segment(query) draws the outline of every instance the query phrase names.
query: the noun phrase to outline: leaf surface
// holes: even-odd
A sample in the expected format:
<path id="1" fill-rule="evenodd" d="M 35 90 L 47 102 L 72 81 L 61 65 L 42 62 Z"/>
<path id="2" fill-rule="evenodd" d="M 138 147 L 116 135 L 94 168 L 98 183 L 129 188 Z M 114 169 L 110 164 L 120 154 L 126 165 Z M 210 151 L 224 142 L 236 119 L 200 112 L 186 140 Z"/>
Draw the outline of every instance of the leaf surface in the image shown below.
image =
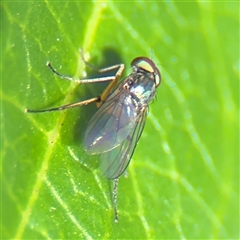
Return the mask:
<path id="1" fill-rule="evenodd" d="M 239 238 L 239 151 L 239 2 L 151 2 L 146 1 L 124 2 L 107 1 L 85 2 L 5 2 L 1 3 L 2 23 L 2 61 L 1 72 L 2 122 L 1 127 L 2 147 L 2 239 L 71 239 L 75 238 L 92 239 L 197 239 Z M 80 85 L 57 78 L 45 65 L 50 60 L 55 69 L 64 74 L 77 77 L 94 77 L 99 75 L 90 68 L 86 68 L 79 53 L 81 47 L 89 63 L 99 68 L 119 63 L 125 63 L 125 76 L 131 72 L 130 63 L 137 56 L 151 57 L 162 73 L 162 82 L 157 91 L 157 97 L 151 105 L 145 128 L 128 169 L 128 176 L 120 179 L 118 193 L 119 223 L 114 222 L 111 195 L 112 182 L 104 178 L 98 168 L 98 156 L 87 155 L 83 148 L 83 135 L 89 120 L 96 110 L 94 105 L 71 109 L 65 111 L 37 114 L 25 113 L 25 108 L 34 109 L 50 108 L 98 96 L 104 88 L 104 84 Z"/>

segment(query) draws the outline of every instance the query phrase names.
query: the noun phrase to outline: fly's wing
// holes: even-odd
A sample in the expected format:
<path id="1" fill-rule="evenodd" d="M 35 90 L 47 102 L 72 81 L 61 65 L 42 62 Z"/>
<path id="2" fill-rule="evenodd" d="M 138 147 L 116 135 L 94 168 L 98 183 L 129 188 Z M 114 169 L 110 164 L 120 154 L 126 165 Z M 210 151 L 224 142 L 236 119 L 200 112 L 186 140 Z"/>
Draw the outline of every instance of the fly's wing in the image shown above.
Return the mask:
<path id="1" fill-rule="evenodd" d="M 106 152 L 116 147 L 122 143 L 132 131 L 136 123 L 137 117 L 137 109 L 136 104 L 129 94 L 125 91 L 121 90 L 118 88 L 110 95 L 93 116 L 90 121 L 86 130 L 84 139 L 85 147 L 86 151 L 90 154 L 97 154 L 101 153 Z"/>
<path id="2" fill-rule="evenodd" d="M 127 137 L 119 146 L 115 148 L 110 151 L 103 153 L 100 158 L 101 159 L 100 166 L 101 169 L 106 178 L 113 179 L 118 178 L 125 170 L 127 167 L 130 161 L 133 154 L 135 148 L 143 130 L 145 123 L 146 118 L 147 108 L 145 108 L 138 118 L 135 124 L 135 126 Z"/>

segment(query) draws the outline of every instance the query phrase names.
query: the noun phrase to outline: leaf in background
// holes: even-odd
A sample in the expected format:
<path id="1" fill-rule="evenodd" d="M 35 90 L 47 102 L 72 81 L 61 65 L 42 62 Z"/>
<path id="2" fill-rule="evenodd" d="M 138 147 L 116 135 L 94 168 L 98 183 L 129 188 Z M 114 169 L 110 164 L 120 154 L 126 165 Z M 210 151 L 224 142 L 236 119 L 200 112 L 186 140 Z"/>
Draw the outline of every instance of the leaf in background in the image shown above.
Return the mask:
<path id="1" fill-rule="evenodd" d="M 104 2 L 1 2 L 2 26 L 2 61 L 1 72 L 2 122 L 1 126 L 2 146 L 2 239 L 54 239 L 58 238 L 111 239 L 143 238 L 194 239 L 239 238 L 239 176 L 238 167 L 239 130 L 238 126 L 239 100 L 239 2 L 157 2 L 139 1 L 125 2 Z M 94 105 L 65 111 L 40 114 L 25 114 L 25 108 L 40 109 L 57 106 L 99 95 L 105 86 L 97 84 L 79 86 L 56 77 L 45 65 L 48 59 L 60 73 L 82 77 L 85 73 L 85 68 L 79 53 L 79 48 L 83 48 L 85 53 L 90 55 L 90 63 L 98 67 L 108 66 L 120 62 L 126 63 L 126 74 L 131 71 L 129 66 L 132 59 L 138 56 L 147 56 L 152 58 L 162 73 L 162 83 L 157 92 L 157 98 L 151 106 L 145 129 L 137 147 L 128 170 L 128 177 L 120 177 L 118 193 L 119 224 L 114 222 L 111 198 L 111 182 L 104 178 L 98 168 L 98 157 L 86 155 L 82 145 L 82 137 L 89 119 L 96 109 Z"/>

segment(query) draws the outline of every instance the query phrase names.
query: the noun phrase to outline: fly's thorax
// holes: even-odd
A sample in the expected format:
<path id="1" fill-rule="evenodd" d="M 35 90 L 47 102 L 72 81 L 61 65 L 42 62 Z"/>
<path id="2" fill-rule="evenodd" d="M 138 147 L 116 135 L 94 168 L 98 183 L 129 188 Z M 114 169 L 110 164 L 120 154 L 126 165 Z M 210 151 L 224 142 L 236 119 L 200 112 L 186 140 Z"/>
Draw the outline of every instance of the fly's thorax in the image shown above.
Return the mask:
<path id="1" fill-rule="evenodd" d="M 129 92 L 132 97 L 141 105 L 144 105 L 149 103 L 153 98 L 154 97 L 156 88 L 153 74 L 148 73 L 144 72 L 146 73 L 135 73 L 132 77 L 129 83 Z"/>

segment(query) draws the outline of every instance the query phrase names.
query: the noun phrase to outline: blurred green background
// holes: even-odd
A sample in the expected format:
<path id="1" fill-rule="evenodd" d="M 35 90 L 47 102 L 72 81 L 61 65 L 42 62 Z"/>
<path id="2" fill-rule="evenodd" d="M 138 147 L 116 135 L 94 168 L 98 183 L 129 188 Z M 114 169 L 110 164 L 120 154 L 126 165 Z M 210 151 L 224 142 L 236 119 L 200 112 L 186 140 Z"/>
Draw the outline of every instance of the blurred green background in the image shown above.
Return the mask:
<path id="1" fill-rule="evenodd" d="M 206 2 L 200 1 L 180 2 L 176 1 L 156 2 L 141 1 L 127 2 L 103 1 L 87 2 L 1 2 L 1 29 L 2 33 L 1 52 L 1 87 L 2 119 L 1 130 L 2 144 L 1 148 L 2 164 L 1 172 L 2 184 L 2 239 L 71 239 L 75 238 L 92 239 L 221 239 L 239 239 L 239 80 L 239 2 Z M 79 48 L 83 49 L 91 64 L 97 67 L 108 66 L 120 62 L 126 65 L 125 76 L 131 71 L 130 63 L 136 56 L 146 56 L 152 58 L 161 71 L 163 81 L 157 91 L 157 96 L 150 108 L 145 128 L 128 169 L 128 176 L 122 176 L 119 183 L 118 198 L 119 223 L 115 223 L 112 207 L 111 192 L 112 182 L 104 178 L 98 168 L 98 156 L 90 156 L 85 153 L 82 144 L 83 136 L 88 120 L 96 110 L 95 105 L 59 112 L 40 114 L 25 114 L 25 108 L 38 109 L 53 107 L 89 98 L 100 94 L 105 86 L 101 84 L 78 85 L 58 78 L 45 66 L 48 59 L 59 72 L 72 76 L 81 77 L 88 75 L 92 77 L 96 76 L 94 72 L 85 68 L 79 53 Z"/>

